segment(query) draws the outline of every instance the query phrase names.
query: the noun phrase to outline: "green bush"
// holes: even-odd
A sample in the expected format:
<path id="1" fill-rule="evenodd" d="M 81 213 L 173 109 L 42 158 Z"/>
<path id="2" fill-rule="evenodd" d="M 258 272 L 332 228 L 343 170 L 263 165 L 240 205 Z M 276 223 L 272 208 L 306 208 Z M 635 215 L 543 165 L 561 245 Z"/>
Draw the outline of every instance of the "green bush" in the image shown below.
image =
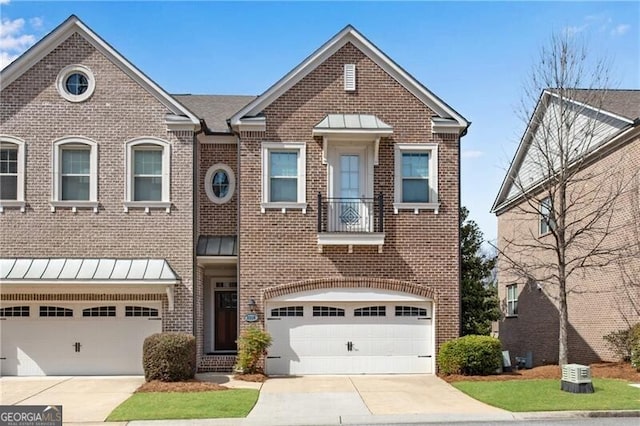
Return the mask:
<path id="1" fill-rule="evenodd" d="M 615 331 L 603 336 L 603 338 L 607 343 L 611 350 L 624 361 L 630 361 L 632 355 L 632 351 L 636 343 L 640 342 L 640 323 L 639 323 L 632 326 L 627 329 Z"/>
<path id="2" fill-rule="evenodd" d="M 640 338 L 636 339 L 633 347 L 631 353 L 630 362 L 631 360 L 631 364 L 639 373 L 640 371 Z"/>
<path id="3" fill-rule="evenodd" d="M 260 359 L 266 352 L 267 348 L 271 345 L 272 339 L 270 335 L 265 331 L 255 326 L 251 326 L 243 331 L 237 341 L 238 347 L 236 370 L 243 373 L 252 374 L 258 372 Z"/>
<path id="4" fill-rule="evenodd" d="M 168 382 L 172 382 L 192 379 L 195 375 L 196 369 L 196 342 L 195 337 L 186 333 L 166 332 L 164 333 L 156 333 L 146 338 L 143 345 L 143 365 L 146 381 L 157 380 Z"/>
<path id="5" fill-rule="evenodd" d="M 440 373 L 447 375 L 452 374 L 477 375 L 484 375 L 495 374 L 500 368 L 502 364 L 502 347 L 499 340 L 490 336 L 470 335 L 454 339 L 443 344 L 437 358 Z"/>

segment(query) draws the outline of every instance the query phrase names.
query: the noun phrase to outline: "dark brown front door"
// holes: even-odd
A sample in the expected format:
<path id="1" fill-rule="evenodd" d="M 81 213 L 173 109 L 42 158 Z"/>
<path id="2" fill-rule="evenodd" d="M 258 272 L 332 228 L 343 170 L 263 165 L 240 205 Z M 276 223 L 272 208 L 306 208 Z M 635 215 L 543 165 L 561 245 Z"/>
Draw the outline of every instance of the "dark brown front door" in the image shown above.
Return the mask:
<path id="1" fill-rule="evenodd" d="M 215 351 L 236 350 L 237 328 L 237 291 L 216 291 L 215 294 Z"/>

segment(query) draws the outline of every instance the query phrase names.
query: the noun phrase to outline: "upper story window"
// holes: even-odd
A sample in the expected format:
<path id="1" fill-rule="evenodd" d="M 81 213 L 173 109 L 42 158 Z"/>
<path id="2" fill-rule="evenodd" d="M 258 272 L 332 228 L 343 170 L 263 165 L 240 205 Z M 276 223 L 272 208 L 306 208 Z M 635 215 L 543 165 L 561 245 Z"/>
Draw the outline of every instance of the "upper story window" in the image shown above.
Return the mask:
<path id="1" fill-rule="evenodd" d="M 412 210 L 416 213 L 423 209 L 433 210 L 437 213 L 439 208 L 437 172 L 438 160 L 438 144 L 419 143 L 417 144 L 395 144 L 395 177 L 394 200 L 394 212 L 404 209 Z"/>
<path id="2" fill-rule="evenodd" d="M 95 79 L 91 70 L 87 66 L 77 64 L 68 66 L 62 69 L 57 77 L 56 86 L 58 91 L 63 98 L 71 102 L 81 102 L 90 98 L 95 89 Z"/>
<path id="3" fill-rule="evenodd" d="M 18 207 L 24 210 L 24 177 L 25 145 L 23 141 L 9 136 L 0 136 L 0 212 L 7 207 Z"/>
<path id="4" fill-rule="evenodd" d="M 506 286 L 507 292 L 507 316 L 517 316 L 518 312 L 518 302 L 517 285 L 515 284 Z"/>
<path id="5" fill-rule="evenodd" d="M 170 208 L 170 146 L 168 142 L 157 139 L 140 139 L 126 143 L 126 186 L 125 211 L 132 207 L 151 208 L 166 208 L 168 212 Z"/>
<path id="6" fill-rule="evenodd" d="M 51 204 L 53 209 L 60 207 L 69 207 L 73 208 L 84 207 L 97 209 L 97 143 L 88 139 L 78 138 L 67 138 L 54 143 L 53 163 L 53 198 Z"/>
<path id="7" fill-rule="evenodd" d="M 220 204 L 228 202 L 232 197 L 235 190 L 235 177 L 233 172 L 230 167 L 224 164 L 217 164 L 209 168 L 205 176 L 205 191 L 208 197 L 213 203 Z"/>
<path id="8" fill-rule="evenodd" d="M 540 219 L 539 229 L 540 235 L 544 235 L 550 232 L 556 228 L 556 224 L 553 215 L 553 206 L 552 201 L 550 197 L 546 197 L 540 201 L 540 206 L 539 204 L 540 212 Z"/>
<path id="9" fill-rule="evenodd" d="M 263 181 L 262 202 L 262 211 L 269 208 L 285 209 L 300 209 L 306 213 L 306 184 L 305 179 L 306 147 L 304 143 L 279 143 L 263 142 L 262 147 L 262 177 Z"/>

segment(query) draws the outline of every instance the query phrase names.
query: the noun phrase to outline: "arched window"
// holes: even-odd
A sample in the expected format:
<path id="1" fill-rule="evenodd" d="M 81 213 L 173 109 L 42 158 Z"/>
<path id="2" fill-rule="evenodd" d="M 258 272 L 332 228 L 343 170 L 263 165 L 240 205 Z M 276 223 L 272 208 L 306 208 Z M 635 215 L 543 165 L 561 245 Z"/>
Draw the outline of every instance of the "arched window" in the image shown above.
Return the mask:
<path id="1" fill-rule="evenodd" d="M 125 208 L 139 207 L 146 208 L 170 208 L 170 144 L 163 140 L 152 138 L 145 138 L 126 142 L 126 184 Z"/>
<path id="2" fill-rule="evenodd" d="M 53 165 L 53 195 L 51 204 L 54 209 L 60 207 L 83 208 L 93 208 L 97 211 L 98 203 L 97 185 L 98 177 L 98 147 L 96 142 L 85 138 L 77 137 L 69 137 L 54 142 Z"/>

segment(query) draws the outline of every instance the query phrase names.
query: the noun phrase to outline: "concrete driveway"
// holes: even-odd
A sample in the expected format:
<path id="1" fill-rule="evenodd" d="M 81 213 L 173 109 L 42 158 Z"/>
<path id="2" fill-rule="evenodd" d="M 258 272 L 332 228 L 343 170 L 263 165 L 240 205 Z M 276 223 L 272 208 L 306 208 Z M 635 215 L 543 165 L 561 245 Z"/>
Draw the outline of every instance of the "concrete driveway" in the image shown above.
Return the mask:
<path id="1" fill-rule="evenodd" d="M 138 376 L 82 377 L 0 377 L 0 405 L 63 405 L 63 423 L 81 422 L 86 424 L 103 422 L 113 409 L 129 397 L 144 381 L 144 377 Z"/>
<path id="2" fill-rule="evenodd" d="M 511 413 L 482 403 L 467 396 L 434 375 L 368 375 L 366 376 L 312 376 L 271 378 L 263 385 L 258 402 L 247 418 L 244 424 L 327 424 L 396 422 L 403 420 L 408 422 L 485 420 L 513 420 Z"/>

